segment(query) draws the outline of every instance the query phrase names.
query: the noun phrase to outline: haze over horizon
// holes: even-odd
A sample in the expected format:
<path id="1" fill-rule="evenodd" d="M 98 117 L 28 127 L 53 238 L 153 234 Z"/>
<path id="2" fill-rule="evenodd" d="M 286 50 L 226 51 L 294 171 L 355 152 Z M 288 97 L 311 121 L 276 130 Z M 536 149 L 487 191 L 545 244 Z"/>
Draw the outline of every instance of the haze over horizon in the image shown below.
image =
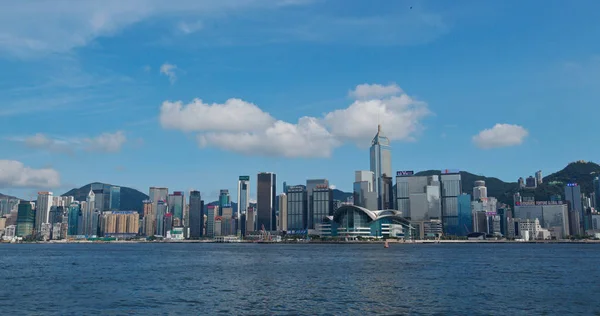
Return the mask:
<path id="1" fill-rule="evenodd" d="M 215 200 L 221 188 L 235 194 L 238 175 L 251 175 L 251 196 L 255 196 L 257 172 L 276 172 L 278 192 L 283 181 L 292 184 L 304 183 L 307 178 L 326 178 L 339 190 L 351 191 L 355 170 L 369 170 L 369 146 L 379 122 L 392 144 L 392 170 L 458 169 L 511 182 L 541 169 L 546 176 L 577 160 L 593 161 L 600 153 L 588 119 L 599 116 L 600 86 L 600 30 L 596 22 L 599 2 L 525 1 L 514 7 L 505 2 L 448 1 L 377 1 L 377 5 L 343 0 L 179 1 L 172 3 L 138 0 L 125 2 L 108 0 L 99 5 L 94 2 L 42 1 L 33 6 L 21 1 L 9 4 L 0 14 L 0 147 L 0 193 L 25 198 L 44 188 L 59 194 L 95 181 L 134 188 L 147 194 L 149 186 L 165 186 L 171 191 L 200 190 L 206 200 Z"/>

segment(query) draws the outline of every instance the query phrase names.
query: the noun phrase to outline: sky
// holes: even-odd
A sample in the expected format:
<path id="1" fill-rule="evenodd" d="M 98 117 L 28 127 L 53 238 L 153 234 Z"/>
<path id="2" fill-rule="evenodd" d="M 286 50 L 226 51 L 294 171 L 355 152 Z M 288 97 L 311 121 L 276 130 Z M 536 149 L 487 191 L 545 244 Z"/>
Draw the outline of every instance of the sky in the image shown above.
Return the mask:
<path id="1" fill-rule="evenodd" d="M 541 170 L 547 175 L 577 160 L 597 161 L 600 149 L 596 144 L 595 123 L 600 114 L 600 25 L 597 21 L 599 1 L 430 1 L 286 0 L 12 1 L 0 13 L 0 192 L 26 198 L 43 189 L 59 194 L 95 181 L 135 188 L 147 194 L 150 186 L 166 186 L 172 191 L 201 190 L 204 200 L 216 200 L 220 189 L 228 189 L 235 197 L 238 175 L 251 175 L 251 196 L 255 197 L 257 172 L 276 172 L 279 192 L 283 183 L 300 184 L 311 178 L 327 178 L 336 188 L 351 192 L 355 170 L 369 170 L 369 146 L 379 124 L 392 142 L 392 169 L 398 170 L 459 169 L 512 182 Z"/>

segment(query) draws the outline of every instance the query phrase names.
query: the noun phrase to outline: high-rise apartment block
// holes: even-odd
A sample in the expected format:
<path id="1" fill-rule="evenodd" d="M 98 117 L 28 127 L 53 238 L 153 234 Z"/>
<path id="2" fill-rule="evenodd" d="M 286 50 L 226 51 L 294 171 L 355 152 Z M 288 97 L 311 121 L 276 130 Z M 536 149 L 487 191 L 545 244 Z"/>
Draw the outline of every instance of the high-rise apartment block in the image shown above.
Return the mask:
<path id="1" fill-rule="evenodd" d="M 38 196 L 36 204 L 35 229 L 37 232 L 41 232 L 42 224 L 50 223 L 49 222 L 50 211 L 52 206 L 53 200 L 53 193 L 45 191 L 43 192 L 38 192 Z"/>
<path id="2" fill-rule="evenodd" d="M 473 200 L 477 201 L 478 200 L 482 199 L 487 198 L 487 188 L 485 185 L 485 181 L 481 180 L 478 180 L 474 182 L 473 193 Z"/>

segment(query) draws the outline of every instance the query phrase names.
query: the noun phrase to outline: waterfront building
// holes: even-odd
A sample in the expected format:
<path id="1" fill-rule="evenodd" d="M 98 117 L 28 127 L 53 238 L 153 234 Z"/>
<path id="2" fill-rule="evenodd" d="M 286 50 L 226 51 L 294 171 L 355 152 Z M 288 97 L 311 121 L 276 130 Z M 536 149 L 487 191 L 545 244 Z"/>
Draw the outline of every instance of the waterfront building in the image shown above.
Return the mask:
<path id="1" fill-rule="evenodd" d="M 208 205 L 207 210 L 206 232 L 206 237 L 214 237 L 215 235 L 215 218 L 217 215 L 218 210 L 218 206 L 210 205 Z M 219 230 L 220 228 L 220 222 L 219 224 Z"/>
<path id="2" fill-rule="evenodd" d="M 533 221 L 538 219 L 541 227 L 548 230 L 553 238 L 558 239 L 563 239 L 572 234 L 571 229 L 568 207 L 564 202 L 548 201 L 539 201 L 535 202 L 522 202 L 514 206 L 514 218 Z"/>
<path id="3" fill-rule="evenodd" d="M 275 207 L 276 193 L 276 176 L 274 173 L 262 172 L 257 175 L 257 214 L 256 229 L 260 231 L 263 227 L 267 231 L 272 231 L 276 230 L 276 211 Z"/>
<path id="4" fill-rule="evenodd" d="M 312 210 L 312 214 L 309 214 L 309 225 L 308 229 L 316 229 L 316 225 L 322 223 L 323 219 L 327 216 L 333 215 L 333 192 L 328 185 L 319 185 L 314 188 L 311 200 L 312 207 L 310 209 Z"/>
<path id="5" fill-rule="evenodd" d="M 474 232 L 492 234 L 496 232 L 495 229 L 499 233 L 500 231 L 499 220 L 494 217 L 497 216 L 497 199 L 491 197 L 471 201 L 471 208 L 475 218 L 473 224 Z M 495 221 L 499 222 L 494 226 Z"/>
<path id="6" fill-rule="evenodd" d="M 23 201 L 19 203 L 18 208 L 16 236 L 19 237 L 24 237 L 29 236 L 33 234 L 36 222 L 36 214 L 32 208 L 31 203 Z M 44 216 L 43 214 L 40 216 Z M 41 232 L 41 225 L 40 230 Z"/>
<path id="7" fill-rule="evenodd" d="M 226 189 L 222 189 L 221 191 L 220 189 L 219 200 L 219 216 L 222 216 L 222 212 L 226 205 L 230 205 L 231 203 L 229 192 L 230 191 Z"/>
<path id="8" fill-rule="evenodd" d="M 153 207 L 154 203 L 150 200 L 142 200 L 143 208 L 143 215 L 142 234 L 146 236 L 152 236 L 156 234 L 156 212 Z"/>
<path id="9" fill-rule="evenodd" d="M 236 234 L 236 229 L 234 224 L 231 224 L 234 222 L 233 217 L 233 210 L 231 206 L 232 205 L 224 205 L 223 209 L 219 212 L 222 214 L 221 219 L 221 235 L 225 236 L 234 235 Z"/>
<path id="10" fill-rule="evenodd" d="M 132 237 L 138 234 L 139 230 L 139 213 L 134 211 L 106 211 L 101 213 L 100 228 L 100 235 L 107 237 Z"/>
<path id="11" fill-rule="evenodd" d="M 412 227 L 407 219 L 403 218 L 399 212 L 394 210 L 387 210 L 373 211 L 354 205 L 342 205 L 333 215 L 333 220 L 336 225 L 331 228 L 333 236 L 348 238 L 358 237 L 377 238 L 404 238 L 411 235 Z"/>
<path id="12" fill-rule="evenodd" d="M 155 220 L 156 230 L 155 234 L 161 236 L 166 236 L 164 235 L 165 229 L 165 216 L 167 213 L 167 205 L 165 201 L 163 200 L 158 200 L 156 206 L 157 204 L 156 211 L 156 215 Z M 170 230 L 170 228 L 166 230 Z"/>
<path id="13" fill-rule="evenodd" d="M 310 179 L 306 181 L 307 206 L 307 210 L 308 214 L 307 216 L 308 220 L 308 226 L 310 229 L 314 229 L 314 224 L 313 220 L 314 216 L 313 201 L 313 191 L 318 187 L 329 187 L 329 181 L 326 179 Z"/>
<path id="14" fill-rule="evenodd" d="M 42 191 L 44 192 L 38 192 L 38 196 L 35 209 L 36 209 L 36 213 L 35 230 L 39 232 L 41 230 L 42 224 L 49 223 L 49 219 L 50 211 L 52 206 L 53 198 L 53 192 Z"/>
<path id="15" fill-rule="evenodd" d="M 372 210 L 378 209 L 377 205 L 377 201 L 378 197 L 375 186 L 376 186 L 375 174 L 371 171 L 355 171 L 355 181 L 353 185 L 353 204 L 358 206 Z"/>
<path id="16" fill-rule="evenodd" d="M 214 219 L 214 232 L 213 236 L 223 236 L 222 231 L 222 222 L 223 220 L 221 216 L 216 216 Z"/>
<path id="17" fill-rule="evenodd" d="M 153 208 L 156 212 L 157 209 L 158 201 L 167 201 L 168 195 L 168 188 L 162 187 L 150 187 L 149 190 L 149 199 L 153 204 Z"/>
<path id="18" fill-rule="evenodd" d="M 378 125 L 377 133 L 371 142 L 370 155 L 370 169 L 373 173 L 375 177 L 375 183 L 374 190 L 377 194 L 377 201 L 378 199 L 377 209 L 383 209 L 386 199 L 384 196 L 384 177 L 392 177 L 391 158 L 391 148 L 389 139 L 384 135 L 381 129 L 381 125 Z"/>
<path id="19" fill-rule="evenodd" d="M 68 236 L 76 236 L 78 233 L 78 226 L 80 218 L 82 214 L 81 213 L 80 204 L 77 202 L 73 202 L 69 205 L 68 210 Z"/>
<path id="20" fill-rule="evenodd" d="M 577 212 L 579 219 L 579 227 L 578 231 L 583 232 L 587 229 L 585 218 L 586 218 L 583 207 L 582 200 L 581 191 L 580 186 L 576 183 L 569 183 L 564 187 L 565 197 L 566 202 L 568 203 L 569 211 Z"/>
<path id="21" fill-rule="evenodd" d="M 449 226 L 447 230 L 449 235 L 462 236 L 466 236 L 473 231 L 473 215 L 471 207 L 471 196 L 468 194 L 462 194 L 457 197 L 458 205 L 458 222 L 456 226 Z"/>
<path id="22" fill-rule="evenodd" d="M 177 220 L 178 225 L 175 226 L 181 226 L 183 221 L 183 210 L 185 203 L 184 193 L 180 191 L 176 191 L 168 195 L 167 204 L 169 209 L 169 213 L 171 213 L 173 217 L 173 221 Z"/>
<path id="23" fill-rule="evenodd" d="M 190 232 L 190 238 L 195 239 L 201 238 L 204 234 L 203 230 L 204 224 L 204 202 L 201 198 L 201 193 L 195 190 L 190 192 L 189 203 Z"/>
<path id="24" fill-rule="evenodd" d="M 303 185 L 298 185 L 294 186 L 288 186 L 286 190 L 287 194 L 287 230 L 306 230 L 308 226 L 307 197 L 306 187 Z"/>
<path id="25" fill-rule="evenodd" d="M 538 186 L 543 183 L 543 180 L 542 171 L 540 170 L 535 173 L 536 184 L 538 185 Z"/>
<path id="26" fill-rule="evenodd" d="M 246 234 L 243 235 L 246 237 L 247 233 L 254 232 L 256 231 L 256 211 L 254 207 L 248 207 L 248 209 L 246 217 Z"/>
<path id="27" fill-rule="evenodd" d="M 448 227 L 458 226 L 458 196 L 462 194 L 461 185 L 461 173 L 457 170 L 450 170 L 446 169 L 441 171 L 441 188 L 442 222 L 445 234 L 449 234 Z"/>
<path id="28" fill-rule="evenodd" d="M 487 189 L 485 185 L 485 181 L 481 180 L 478 180 L 474 182 L 473 193 L 473 200 L 477 201 L 477 200 L 485 198 L 487 198 Z"/>
<path id="29" fill-rule="evenodd" d="M 161 236 L 166 237 L 172 229 L 173 227 L 173 214 L 171 213 L 166 213 L 164 216 L 163 231 L 161 235 Z"/>
<path id="30" fill-rule="evenodd" d="M 549 230 L 545 229 L 540 225 L 540 221 L 537 218 L 533 220 L 527 219 L 521 219 L 517 220 L 519 227 L 519 237 L 525 241 L 532 240 L 544 240 L 551 239 L 551 234 Z"/>
<path id="31" fill-rule="evenodd" d="M 288 218 L 288 202 L 286 193 L 281 193 L 278 198 L 279 198 L 279 214 L 278 223 L 279 221 L 278 230 L 281 231 L 286 231 L 288 230 L 287 226 Z"/>
<path id="32" fill-rule="evenodd" d="M 239 231 L 238 234 L 243 236 L 245 234 L 246 220 L 246 216 L 247 210 L 249 206 L 250 196 L 250 176 L 240 176 L 238 181 L 237 200 L 237 215 Z"/>
<path id="33" fill-rule="evenodd" d="M 78 227 L 78 235 L 93 235 L 93 217 L 96 210 L 96 193 L 91 188 L 86 199 L 86 204 L 84 208 L 82 208 L 81 224 Z"/>
<path id="34" fill-rule="evenodd" d="M 110 193 L 109 197 L 110 203 L 110 210 L 115 211 L 121 210 L 120 209 L 121 205 L 120 207 L 121 188 L 117 186 L 111 186 L 110 189 Z"/>

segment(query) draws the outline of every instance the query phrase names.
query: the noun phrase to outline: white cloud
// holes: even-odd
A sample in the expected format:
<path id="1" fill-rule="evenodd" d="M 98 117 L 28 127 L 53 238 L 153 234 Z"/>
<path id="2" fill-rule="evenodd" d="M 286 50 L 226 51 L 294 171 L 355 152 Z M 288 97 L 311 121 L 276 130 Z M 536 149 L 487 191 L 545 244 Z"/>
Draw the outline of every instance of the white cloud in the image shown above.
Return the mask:
<path id="1" fill-rule="evenodd" d="M 191 103 L 184 105 L 180 102 L 174 102 L 164 101 L 161 107 L 160 120 L 162 127 L 170 129 L 176 129 L 188 132 L 193 131 L 232 131 L 236 132 L 264 130 L 273 124 L 276 121 L 268 113 L 264 112 L 257 106 L 239 99 L 232 98 L 221 104 L 208 104 L 199 99 L 194 99 Z"/>
<path id="2" fill-rule="evenodd" d="M 342 139 L 352 141 L 356 143 L 360 146 L 369 146 L 371 140 L 377 131 L 377 122 L 382 125 L 383 134 L 391 140 L 414 141 L 416 136 L 422 129 L 421 120 L 431 114 L 426 102 L 416 100 L 405 94 L 383 99 L 374 99 L 366 101 L 356 101 L 347 108 L 333 111 L 325 115 L 324 121 L 334 135 Z"/>
<path id="3" fill-rule="evenodd" d="M 11 137 L 6 139 L 24 144 L 28 147 L 56 152 L 71 153 L 77 150 L 97 151 L 102 152 L 118 152 L 127 141 L 125 134 L 121 130 L 114 133 L 104 133 L 95 137 L 81 138 L 69 138 L 53 137 L 40 133 L 26 137 Z"/>
<path id="4" fill-rule="evenodd" d="M 348 108 L 326 113 L 322 118 L 308 117 L 301 117 L 296 124 L 277 120 L 254 104 L 238 99 L 230 99 L 222 104 L 207 104 L 198 98 L 186 105 L 179 101 L 175 102 L 167 101 L 163 102 L 160 113 L 160 121 L 163 128 L 179 130 L 185 132 L 200 132 L 197 136 L 197 142 L 200 147 L 216 147 L 235 152 L 251 155 L 264 155 L 290 157 L 329 157 L 335 148 L 341 145 L 345 141 L 351 141 L 361 146 L 368 146 L 377 129 L 378 116 L 385 134 L 391 140 L 413 141 L 422 128 L 421 120 L 431 113 L 425 102 L 415 100 L 405 94 L 385 98 L 353 102 Z M 399 87 L 393 90 L 398 92 L 402 91 Z"/>
<path id="5" fill-rule="evenodd" d="M 186 22 L 182 21 L 177 26 L 178 30 L 185 34 L 191 34 L 199 31 L 203 29 L 204 25 L 201 21 L 190 22 Z"/>
<path id="6" fill-rule="evenodd" d="M 526 129 L 519 125 L 503 124 L 497 124 L 490 129 L 483 130 L 473 137 L 472 139 L 476 146 L 486 149 L 521 145 L 529 133 Z"/>
<path id="7" fill-rule="evenodd" d="M 251 132 L 211 132 L 198 135 L 198 143 L 201 147 L 210 146 L 219 147 L 223 149 L 248 155 L 294 157 L 330 157 L 334 148 L 339 145 L 338 141 L 320 123 L 317 119 L 310 117 L 301 117 L 296 125 L 282 121 L 276 121 L 274 124 L 263 131 Z"/>
<path id="8" fill-rule="evenodd" d="M 34 188 L 52 188 L 60 186 L 60 178 L 59 174 L 56 170 L 49 168 L 35 169 L 25 166 L 22 162 L 11 160 L 0 160 L 0 187 L 5 188 L 17 187 Z"/>
<path id="9" fill-rule="evenodd" d="M 171 84 L 174 84 L 177 78 L 175 71 L 177 68 L 177 66 L 172 64 L 166 63 L 164 63 L 160 68 L 160 73 L 165 75 L 168 77 Z"/>
<path id="10" fill-rule="evenodd" d="M 187 0 L 170 1 L 156 0 L 104 0 L 100 2 L 85 1 L 55 0 L 53 1 L 38 1 L 34 3 L 23 1 L 17 1 L 4 5 L 0 11 L 0 52 L 4 52 L 21 57 L 31 57 L 47 53 L 67 52 L 71 49 L 84 46 L 100 37 L 111 36 L 130 26 L 142 21 L 155 17 L 164 16 L 218 16 L 222 12 L 231 12 L 252 8 L 264 8 L 275 7 L 282 4 L 284 0 L 229 0 L 209 1 Z"/>
<path id="11" fill-rule="evenodd" d="M 92 138 L 87 138 L 83 140 L 86 145 L 86 149 L 90 151 L 111 152 L 118 152 L 126 142 L 126 136 L 122 131 L 118 131 L 114 133 L 104 133 L 96 137 Z"/>
<path id="12" fill-rule="evenodd" d="M 356 85 L 355 89 L 349 91 L 349 96 L 355 99 L 375 99 L 384 97 L 389 96 L 396 95 L 402 92 L 402 89 L 398 85 L 394 83 L 386 86 L 378 84 L 365 84 Z"/>
<path id="13" fill-rule="evenodd" d="M 328 187 L 332 190 L 335 190 L 336 188 L 336 186 L 332 184 L 333 185 L 331 185 Z"/>

